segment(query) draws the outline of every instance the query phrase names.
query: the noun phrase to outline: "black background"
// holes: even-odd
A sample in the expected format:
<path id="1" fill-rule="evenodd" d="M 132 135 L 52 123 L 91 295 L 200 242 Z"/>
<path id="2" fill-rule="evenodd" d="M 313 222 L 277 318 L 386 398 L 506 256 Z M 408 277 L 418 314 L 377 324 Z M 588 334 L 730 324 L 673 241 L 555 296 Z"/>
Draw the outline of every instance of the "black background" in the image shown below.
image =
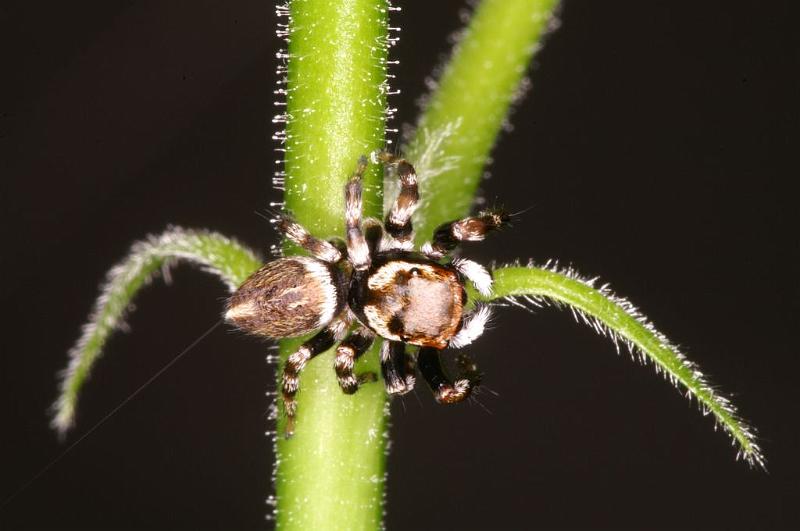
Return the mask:
<path id="1" fill-rule="evenodd" d="M 630 297 L 720 385 L 761 432 L 769 474 L 736 462 L 728 438 L 648 366 L 635 364 L 564 311 L 502 309 L 491 331 L 472 348 L 487 376 L 483 406 L 439 407 L 424 388 L 394 405 L 386 522 L 390 529 L 493 528 L 798 529 L 797 327 L 798 301 L 796 196 L 798 125 L 798 44 L 790 2 L 597 2 L 566 0 L 557 31 L 534 61 L 532 91 L 513 116 L 514 131 L 502 135 L 482 195 L 515 211 L 532 207 L 512 229 L 466 251 L 479 261 L 559 258 Z M 46 409 L 55 397 L 56 379 L 107 269 L 123 255 L 132 241 L 171 224 L 218 229 L 262 250 L 277 238 L 256 212 L 279 198 L 271 188 L 276 37 L 272 2 L 72 1 L 0 6 L 4 36 L 0 128 L 2 206 L 1 243 L 3 330 L 0 384 L 2 420 L 0 497 L 11 494 L 62 449 L 47 427 Z M 265 364 L 265 347 L 219 329 L 0 512 L 2 529 L 264 529 L 272 464 L 266 411 L 275 368 Z M 180 266 L 169 289 L 160 282 L 142 293 L 128 322 L 134 333 L 115 335 L 82 398 L 77 433 L 89 428 L 216 320 L 226 291 L 215 279 Z M 448 48 L 448 35 L 459 27 L 459 2 L 405 2 L 391 23 L 403 29 L 395 57 L 397 125 L 413 121 L 425 78 Z"/>

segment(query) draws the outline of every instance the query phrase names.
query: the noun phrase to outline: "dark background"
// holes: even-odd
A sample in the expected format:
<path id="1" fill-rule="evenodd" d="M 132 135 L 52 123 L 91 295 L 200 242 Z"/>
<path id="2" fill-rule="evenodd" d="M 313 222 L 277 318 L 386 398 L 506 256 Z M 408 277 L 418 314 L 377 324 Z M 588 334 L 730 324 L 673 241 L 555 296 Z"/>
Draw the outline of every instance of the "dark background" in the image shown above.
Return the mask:
<path id="1" fill-rule="evenodd" d="M 389 529 L 585 528 L 680 529 L 798 529 L 798 309 L 796 193 L 798 125 L 798 42 L 789 2 L 595 2 L 566 0 L 558 30 L 535 59 L 532 91 L 513 116 L 514 131 L 503 135 L 482 194 L 515 210 L 532 207 L 513 228 L 466 253 L 482 261 L 556 257 L 591 276 L 598 275 L 636 303 L 719 384 L 760 431 L 769 474 L 735 461 L 730 441 L 665 381 L 559 310 L 500 310 L 495 327 L 471 349 L 487 375 L 483 406 L 439 407 L 424 388 L 394 405 L 386 521 Z M 272 1 L 194 2 L 139 1 L 4 3 L 0 10 L 4 36 L 0 112 L 3 341 L 0 371 L 0 498 L 11 494 L 64 448 L 47 428 L 46 410 L 56 395 L 56 378 L 95 298 L 98 283 L 134 240 L 172 224 L 216 229 L 263 250 L 277 238 L 256 212 L 279 198 L 269 185 L 273 165 L 275 20 Z M 274 368 L 265 362 L 265 347 L 219 329 L 0 512 L 1 529 L 264 529 L 272 463 L 266 391 L 272 388 Z M 128 322 L 134 333 L 115 335 L 81 400 L 77 434 L 89 428 L 216 320 L 226 291 L 215 279 L 180 266 L 169 289 L 159 281 L 142 293 Z M 413 121 L 425 78 L 448 48 L 448 35 L 459 27 L 459 2 L 405 2 L 391 22 L 404 28 L 396 49 L 396 125 Z"/>

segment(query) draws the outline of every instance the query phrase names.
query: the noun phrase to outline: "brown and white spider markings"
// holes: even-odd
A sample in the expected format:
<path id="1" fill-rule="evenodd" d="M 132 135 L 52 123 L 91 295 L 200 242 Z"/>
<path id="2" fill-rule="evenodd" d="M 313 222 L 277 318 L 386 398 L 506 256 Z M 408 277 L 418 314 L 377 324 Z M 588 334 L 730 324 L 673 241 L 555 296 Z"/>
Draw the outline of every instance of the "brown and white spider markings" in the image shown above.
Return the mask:
<path id="1" fill-rule="evenodd" d="M 312 255 L 285 257 L 265 264 L 241 285 L 228 302 L 225 319 L 247 333 L 274 339 L 300 336 L 322 328 L 288 357 L 283 370 L 281 391 L 287 417 L 286 436 L 293 434 L 299 374 L 310 359 L 340 342 L 336 351 L 334 366 L 340 387 L 345 393 L 353 394 L 361 383 L 375 375 L 354 375 L 355 360 L 365 353 L 378 335 L 383 341 L 380 353 L 382 374 L 388 394 L 403 395 L 415 386 L 415 365 L 431 388 L 438 402 L 448 404 L 464 401 L 479 382 L 477 367 L 465 355 L 458 358 L 463 375 L 452 381 L 441 365 L 440 352 L 448 347 L 460 348 L 469 344 L 482 334 L 490 314 L 488 306 L 478 306 L 467 315 L 464 309 L 467 297 L 464 285 L 468 279 L 481 294 L 489 295 L 493 278 L 482 265 L 460 257 L 447 263 L 440 263 L 461 241 L 480 241 L 490 231 L 509 223 L 509 214 L 492 210 L 439 226 L 432 240 L 415 253 L 411 218 L 418 202 L 417 178 L 412 164 L 387 152 L 376 152 L 371 155 L 372 163 L 381 163 L 395 170 L 401 184 L 400 193 L 382 225 L 375 219 L 362 220 L 362 176 L 367 166 L 367 158 L 362 156 L 345 189 L 346 245 L 320 240 L 286 216 L 276 218 L 277 227 L 286 237 Z M 406 344 L 420 347 L 416 357 L 406 351 Z M 355 321 L 355 330 L 346 335 Z"/>

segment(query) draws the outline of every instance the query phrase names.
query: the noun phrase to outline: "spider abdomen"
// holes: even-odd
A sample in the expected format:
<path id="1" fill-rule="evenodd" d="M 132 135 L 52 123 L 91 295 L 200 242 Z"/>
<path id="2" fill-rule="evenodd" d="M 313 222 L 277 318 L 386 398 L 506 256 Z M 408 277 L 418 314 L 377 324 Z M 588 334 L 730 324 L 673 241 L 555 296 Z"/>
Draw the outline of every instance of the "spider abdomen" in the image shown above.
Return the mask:
<path id="1" fill-rule="evenodd" d="M 228 301 L 225 319 L 246 332 L 270 338 L 279 338 L 300 336 L 326 325 L 342 308 L 344 304 L 343 274 L 335 267 L 312 257 L 289 257 L 267 263 L 249 277 Z"/>

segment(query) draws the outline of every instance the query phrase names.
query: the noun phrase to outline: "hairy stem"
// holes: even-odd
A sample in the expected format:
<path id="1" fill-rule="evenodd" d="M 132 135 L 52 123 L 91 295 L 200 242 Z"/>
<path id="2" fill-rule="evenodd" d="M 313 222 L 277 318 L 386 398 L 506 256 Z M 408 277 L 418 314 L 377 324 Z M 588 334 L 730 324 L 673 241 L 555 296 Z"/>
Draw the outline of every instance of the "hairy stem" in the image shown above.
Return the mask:
<path id="1" fill-rule="evenodd" d="M 415 162 L 420 181 L 422 203 L 415 221 L 419 241 L 429 238 L 437 225 L 464 216 L 470 209 L 491 150 L 514 102 L 523 92 L 523 84 L 531 57 L 538 47 L 551 19 L 558 0 L 482 0 L 459 41 L 417 125 L 416 133 L 405 149 L 406 157 Z"/>
<path id="2" fill-rule="evenodd" d="M 643 361 L 651 360 L 659 373 L 663 371 L 664 375 L 675 384 L 683 387 L 689 395 L 694 397 L 703 410 L 711 412 L 720 426 L 731 435 L 739 449 L 739 455 L 752 465 L 764 466 L 764 461 L 752 429 L 738 416 L 732 403 L 711 387 L 697 366 L 691 362 L 628 301 L 615 295 L 605 285 L 596 289 L 594 280 L 582 278 L 573 269 L 561 270 L 551 267 L 538 268 L 530 266 L 501 268 L 494 271 L 495 285 L 492 300 L 503 299 L 524 300 L 535 305 L 551 302 L 569 307 L 577 319 L 591 326 L 600 333 L 611 338 L 615 343 L 622 342 L 633 352 L 639 353 Z"/>
<path id="3" fill-rule="evenodd" d="M 222 279 L 232 292 L 261 264 L 253 252 L 234 241 L 217 233 L 171 228 L 161 234 L 152 236 L 133 245 L 129 254 L 119 263 L 109 271 L 100 295 L 76 345 L 71 350 L 69 364 L 63 372 L 59 396 L 53 407 L 52 426 L 63 435 L 74 423 L 76 406 L 79 394 L 89 376 L 93 366 L 102 353 L 103 347 L 113 331 L 121 325 L 126 310 L 139 290 L 163 268 L 175 261 L 184 261 L 197 265 Z"/>
<path id="4" fill-rule="evenodd" d="M 344 187 L 360 156 L 383 147 L 386 112 L 386 73 L 388 4 L 386 0 L 292 0 L 288 12 L 280 9 L 278 13 L 288 17 L 288 62 L 282 87 L 286 95 L 286 113 L 276 120 L 286 122 L 286 131 L 278 134 L 286 151 L 284 172 L 278 174 L 279 183 L 285 183 L 285 208 L 300 222 L 320 237 L 344 236 Z M 276 447 L 276 520 L 280 529 L 377 529 L 381 523 L 384 481 L 386 396 L 380 384 L 366 384 L 355 396 L 342 393 L 334 376 L 332 351 L 314 357 L 301 374 L 295 434 L 290 440 L 283 437 L 284 415 L 279 417 Z M 364 179 L 364 215 L 381 217 L 382 172 L 372 167 Z M 357 372 L 378 370 L 375 348 L 364 356 Z M 299 341 L 284 341 L 280 345 L 282 361 L 297 348 Z"/>

